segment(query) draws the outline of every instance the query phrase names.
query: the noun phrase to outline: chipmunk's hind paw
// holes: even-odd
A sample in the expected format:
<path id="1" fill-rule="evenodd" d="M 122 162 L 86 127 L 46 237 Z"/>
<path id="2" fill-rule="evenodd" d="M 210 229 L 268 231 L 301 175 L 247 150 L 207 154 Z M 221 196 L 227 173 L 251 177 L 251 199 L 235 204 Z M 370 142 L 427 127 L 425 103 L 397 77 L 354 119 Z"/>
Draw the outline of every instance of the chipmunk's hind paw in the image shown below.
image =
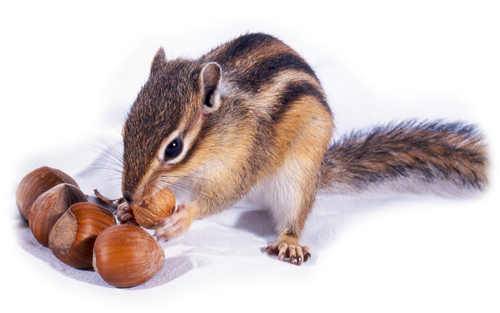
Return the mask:
<path id="1" fill-rule="evenodd" d="M 277 242 L 275 243 L 269 244 L 265 252 L 270 255 L 278 255 L 278 259 L 281 261 L 290 262 L 291 264 L 300 265 L 305 262 L 311 258 L 311 253 L 308 246 L 295 245 L 284 243 Z"/>

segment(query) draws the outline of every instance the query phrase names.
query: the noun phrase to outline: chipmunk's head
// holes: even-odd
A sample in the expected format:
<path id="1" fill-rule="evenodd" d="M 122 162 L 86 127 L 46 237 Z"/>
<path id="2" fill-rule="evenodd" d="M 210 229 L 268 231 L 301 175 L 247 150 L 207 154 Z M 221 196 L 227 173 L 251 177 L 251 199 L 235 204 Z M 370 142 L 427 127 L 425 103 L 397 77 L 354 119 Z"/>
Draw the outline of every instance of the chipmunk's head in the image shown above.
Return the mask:
<path id="1" fill-rule="evenodd" d="M 213 63 L 203 63 L 196 61 L 181 59 L 166 61 L 164 49 L 160 48 L 154 58 L 148 80 L 141 90 L 130 111 L 123 128 L 123 140 L 124 144 L 122 193 L 127 202 L 138 204 L 161 189 L 170 185 L 180 178 L 194 173 L 203 165 L 204 155 L 214 149 L 214 144 L 206 144 L 212 132 L 210 124 L 206 122 L 208 116 L 214 115 L 221 104 L 220 85 L 222 73 L 220 65 Z"/>

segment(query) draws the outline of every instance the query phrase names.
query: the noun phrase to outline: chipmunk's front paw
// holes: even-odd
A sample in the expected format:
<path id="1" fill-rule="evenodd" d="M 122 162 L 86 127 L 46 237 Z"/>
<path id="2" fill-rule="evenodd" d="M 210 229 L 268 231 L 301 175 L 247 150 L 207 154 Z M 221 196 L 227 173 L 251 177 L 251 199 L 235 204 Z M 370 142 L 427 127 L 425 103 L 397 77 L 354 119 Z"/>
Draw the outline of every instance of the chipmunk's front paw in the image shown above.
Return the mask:
<path id="1" fill-rule="evenodd" d="M 121 204 L 120 204 L 115 212 L 116 217 L 120 224 L 131 224 L 138 225 L 134 216 L 131 208 L 129 204 L 125 202 Z"/>
<path id="2" fill-rule="evenodd" d="M 279 261 L 287 261 L 291 263 L 296 265 L 300 265 L 305 262 L 311 258 L 311 254 L 308 246 L 303 246 L 296 244 L 288 244 L 284 242 L 278 242 L 280 241 L 270 244 L 269 244 L 265 252 L 270 255 L 278 255 Z"/>
<path id="3" fill-rule="evenodd" d="M 192 222 L 192 220 L 188 210 L 184 204 L 180 204 L 172 215 L 166 218 L 161 224 L 164 225 L 173 224 L 167 227 L 161 228 L 155 230 L 155 235 L 158 240 L 162 240 L 166 241 L 170 239 L 175 238 L 179 236 L 183 233 L 188 230 Z"/>

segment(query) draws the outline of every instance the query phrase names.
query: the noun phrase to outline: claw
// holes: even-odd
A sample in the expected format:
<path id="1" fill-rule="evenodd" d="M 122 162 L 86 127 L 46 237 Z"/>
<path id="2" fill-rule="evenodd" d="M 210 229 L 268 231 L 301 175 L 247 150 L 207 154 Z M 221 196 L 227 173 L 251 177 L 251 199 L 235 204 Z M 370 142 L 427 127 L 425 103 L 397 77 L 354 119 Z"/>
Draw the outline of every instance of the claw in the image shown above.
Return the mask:
<path id="1" fill-rule="evenodd" d="M 296 250 L 294 246 L 290 246 L 289 249 L 289 253 L 288 251 L 290 262 L 293 264 L 297 264 L 297 259 Z"/>
<path id="2" fill-rule="evenodd" d="M 285 243 L 284 243 L 279 246 L 279 251 L 278 256 L 280 261 L 284 261 L 288 248 L 288 245 Z"/>
<path id="3" fill-rule="evenodd" d="M 273 255 L 275 251 L 275 249 L 270 245 L 266 248 L 265 253 L 269 255 Z"/>
<path id="4" fill-rule="evenodd" d="M 305 262 L 311 258 L 311 253 L 308 246 L 304 246 L 303 248 L 304 262 Z"/>
<path id="5" fill-rule="evenodd" d="M 301 265 L 303 260 L 303 251 L 302 247 L 298 246 L 297 249 L 297 256 L 296 261 L 297 259 L 297 265 Z"/>

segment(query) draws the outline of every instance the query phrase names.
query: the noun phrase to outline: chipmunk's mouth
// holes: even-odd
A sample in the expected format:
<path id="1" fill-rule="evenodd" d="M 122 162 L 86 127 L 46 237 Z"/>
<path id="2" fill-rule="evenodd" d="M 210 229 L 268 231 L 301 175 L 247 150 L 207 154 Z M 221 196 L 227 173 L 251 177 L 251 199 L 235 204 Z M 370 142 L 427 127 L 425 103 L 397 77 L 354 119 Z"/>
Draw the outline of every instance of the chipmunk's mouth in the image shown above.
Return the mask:
<path id="1" fill-rule="evenodd" d="M 142 199 L 142 200 L 138 205 L 126 202 L 123 209 L 128 209 L 133 216 L 136 223 L 145 228 L 150 229 L 156 229 L 163 226 L 165 219 L 173 214 L 176 208 L 176 200 L 174 195 L 171 190 L 167 188 L 164 188 Z"/>

